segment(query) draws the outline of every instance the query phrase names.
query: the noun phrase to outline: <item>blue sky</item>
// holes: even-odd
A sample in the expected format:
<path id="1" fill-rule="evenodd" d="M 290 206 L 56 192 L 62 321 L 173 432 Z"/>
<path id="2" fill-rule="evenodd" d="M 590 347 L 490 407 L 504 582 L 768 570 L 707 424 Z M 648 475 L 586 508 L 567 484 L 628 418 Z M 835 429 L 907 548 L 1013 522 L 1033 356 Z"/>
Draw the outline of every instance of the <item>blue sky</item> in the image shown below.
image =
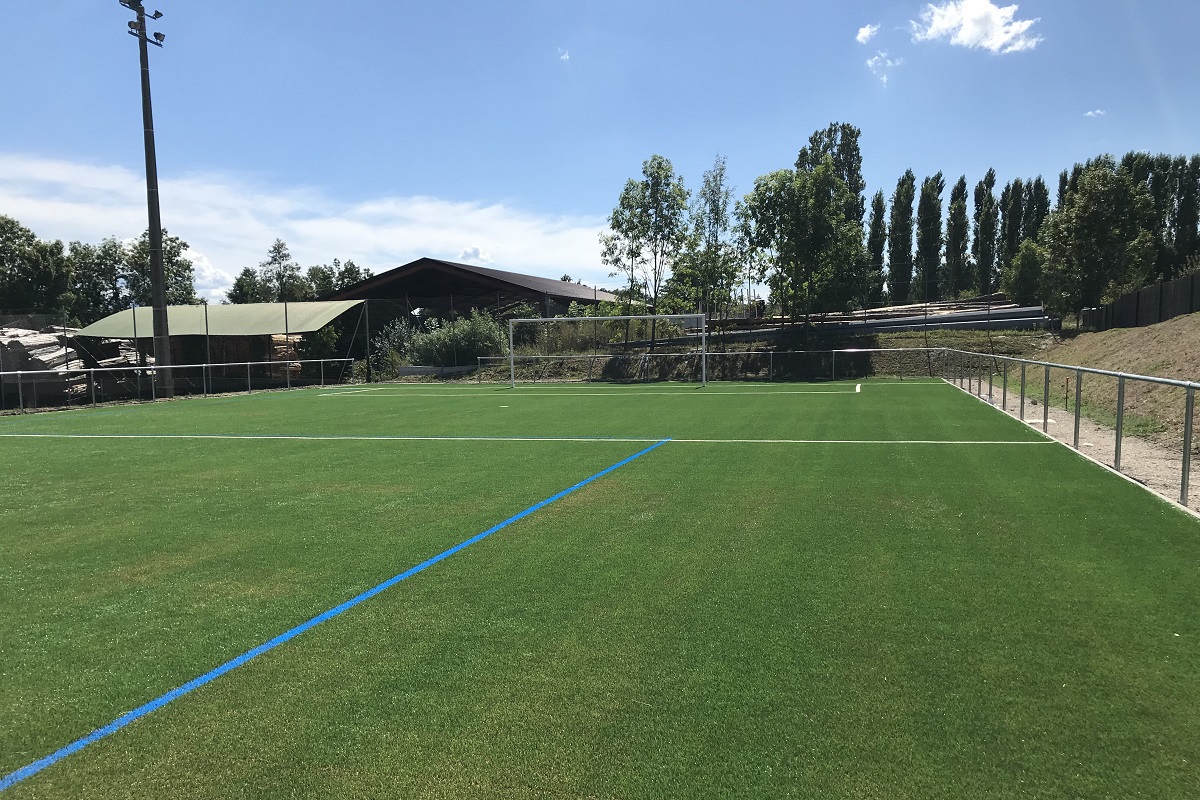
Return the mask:
<path id="1" fill-rule="evenodd" d="M 1200 6 L 1192 0 L 1032 0 L 1008 7 L 983 0 L 856 2 L 533 2 L 426 4 L 379 2 L 159 0 L 165 48 L 151 53 L 164 225 L 190 243 L 201 293 L 218 300 L 235 273 L 262 260 L 275 237 L 283 238 L 303 265 L 350 258 L 378 272 L 426 254 L 554 277 L 568 273 L 589 283 L 616 284 L 600 263 L 596 237 L 624 184 L 654 152 L 667 156 L 692 189 L 720 152 L 739 197 L 765 172 L 789 166 L 812 131 L 838 120 L 860 126 L 868 192 L 891 192 L 906 167 L 921 177 L 941 170 L 950 185 L 963 173 L 972 185 L 992 166 L 1004 181 L 1044 174 L 1053 192 L 1060 169 L 1106 151 L 1200 152 L 1194 35 L 1200 28 Z M 34 4 L 7 3 L 0 13 L 0 109 L 0 213 L 14 217 L 45 238 L 92 240 L 135 237 L 146 227 L 136 40 L 124 33 L 130 14 L 115 0 L 55 0 Z"/>

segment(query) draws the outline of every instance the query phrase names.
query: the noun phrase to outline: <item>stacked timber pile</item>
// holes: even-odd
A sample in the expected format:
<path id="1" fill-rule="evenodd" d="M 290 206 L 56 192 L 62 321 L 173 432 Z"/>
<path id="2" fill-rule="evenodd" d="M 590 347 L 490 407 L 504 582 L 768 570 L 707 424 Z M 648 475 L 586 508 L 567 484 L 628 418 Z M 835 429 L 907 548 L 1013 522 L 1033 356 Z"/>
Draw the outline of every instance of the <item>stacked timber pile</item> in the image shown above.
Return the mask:
<path id="1" fill-rule="evenodd" d="M 298 351 L 298 337 L 294 336 L 290 337 L 282 335 L 270 335 L 270 354 L 269 361 L 274 362 L 269 370 L 271 374 L 282 379 L 285 375 L 287 369 L 291 369 L 294 374 L 299 374 L 301 365 L 295 362 L 300 358 Z"/>
<path id="2" fill-rule="evenodd" d="M 70 374 L 67 370 L 82 370 L 85 365 L 75 350 L 69 346 L 69 340 L 75 330 L 61 327 L 52 327 L 36 330 L 8 327 L 0 329 L 0 371 L 19 371 L 33 373 L 21 377 L 23 383 L 36 384 L 43 391 L 52 392 L 74 393 L 84 391 L 88 379 L 84 373 Z"/>

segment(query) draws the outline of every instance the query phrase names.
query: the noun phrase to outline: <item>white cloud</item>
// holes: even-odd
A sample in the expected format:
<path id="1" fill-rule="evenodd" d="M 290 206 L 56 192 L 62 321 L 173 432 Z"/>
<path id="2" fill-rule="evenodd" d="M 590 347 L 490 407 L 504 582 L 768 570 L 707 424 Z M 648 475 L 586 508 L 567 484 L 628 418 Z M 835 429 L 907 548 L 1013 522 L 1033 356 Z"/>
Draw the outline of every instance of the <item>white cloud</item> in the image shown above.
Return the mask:
<path id="1" fill-rule="evenodd" d="M 919 22 L 910 22 L 914 41 L 948 40 L 951 44 L 971 48 L 982 48 L 994 53 L 1009 53 L 1034 49 L 1043 39 L 1028 32 L 1040 19 L 1015 20 L 1018 5 L 998 7 L 989 0 L 947 0 L 939 5 L 928 4 L 921 13 Z"/>
<path id="2" fill-rule="evenodd" d="M 219 302 L 241 268 L 258 266 L 276 237 L 285 240 L 297 261 L 306 267 L 339 258 L 379 272 L 423 256 L 497 264 L 511 270 L 553 278 L 567 272 L 590 284 L 609 285 L 608 270 L 600 263 L 597 237 L 605 222 L 602 216 L 563 216 L 530 212 L 506 203 L 485 203 L 419 196 L 366 198 L 352 203 L 337 202 L 312 187 L 266 187 L 232 176 L 214 173 L 159 178 L 164 226 L 189 243 L 199 295 Z M 42 238 L 97 242 L 108 236 L 135 238 L 146 228 L 144 177 L 139 171 L 13 154 L 0 154 L 0 214 L 10 215 Z"/>
<path id="3" fill-rule="evenodd" d="M 892 59 L 887 51 L 879 51 L 877 55 L 867 60 L 866 65 L 875 76 L 879 77 L 885 88 L 889 82 L 890 72 L 904 63 L 900 58 Z"/>
<path id="4" fill-rule="evenodd" d="M 856 37 L 857 42 L 864 45 L 868 43 L 878 32 L 881 29 L 879 25 L 868 24 L 858 30 Z"/>
<path id="5" fill-rule="evenodd" d="M 458 255 L 458 261 L 482 266 L 493 263 L 494 259 L 487 253 L 477 246 L 465 248 Z"/>
<path id="6" fill-rule="evenodd" d="M 1084 114 L 1085 117 L 1092 118 L 1096 118 L 1101 117 L 1106 115 L 1106 111 L 1102 109 L 1094 109 L 1096 110 L 1089 111 Z"/>
<path id="7" fill-rule="evenodd" d="M 566 62 L 570 62 L 570 56 L 569 51 L 560 48 L 558 49 L 559 55 L 559 60 Z"/>

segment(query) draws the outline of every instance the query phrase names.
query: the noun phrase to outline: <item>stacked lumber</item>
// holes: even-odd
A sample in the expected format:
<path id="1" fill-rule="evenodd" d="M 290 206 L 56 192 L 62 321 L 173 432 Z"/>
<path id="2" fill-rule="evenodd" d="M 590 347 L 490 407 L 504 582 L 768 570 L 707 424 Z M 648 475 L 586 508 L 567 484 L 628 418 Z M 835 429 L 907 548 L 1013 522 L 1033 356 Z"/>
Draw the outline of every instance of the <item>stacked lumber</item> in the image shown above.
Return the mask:
<path id="1" fill-rule="evenodd" d="M 39 385 L 44 391 L 53 392 L 76 393 L 84 390 L 87 385 L 87 376 L 83 373 L 70 374 L 67 370 L 83 370 L 85 365 L 75 350 L 69 346 L 69 340 L 75 331 L 71 328 L 53 327 L 37 330 L 7 327 L 0 329 L 0 371 L 12 372 L 16 371 L 29 372 L 34 374 L 22 376 L 22 382 Z"/>

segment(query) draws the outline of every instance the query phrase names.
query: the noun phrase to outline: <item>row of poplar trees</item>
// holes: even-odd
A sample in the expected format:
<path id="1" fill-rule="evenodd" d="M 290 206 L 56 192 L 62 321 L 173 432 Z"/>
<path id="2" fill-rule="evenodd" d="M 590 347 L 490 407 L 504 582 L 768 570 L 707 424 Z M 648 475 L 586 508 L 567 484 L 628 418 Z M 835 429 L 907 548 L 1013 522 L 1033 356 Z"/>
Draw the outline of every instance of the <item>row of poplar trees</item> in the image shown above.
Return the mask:
<path id="1" fill-rule="evenodd" d="M 956 181 L 945 204 L 946 181 L 941 172 L 918 181 L 910 169 L 899 179 L 890 200 L 877 190 L 867 212 L 858 127 L 838 122 L 812 134 L 793 166 L 758 177 L 749 193 L 736 203 L 720 156 L 693 198 L 667 158 L 655 154 L 643 164 L 642 178 L 628 180 L 601 236 L 602 260 L 626 283 L 622 293 L 662 313 L 702 308 L 714 315 L 730 308 L 746 281 L 765 282 L 784 314 L 796 318 L 813 313 L 986 295 L 1001 290 L 1020 305 L 1042 304 L 1058 314 L 1098 305 L 1133 289 L 1200 269 L 1200 159 L 1131 152 L 1119 160 L 1104 155 L 1060 173 L 1055 202 L 1043 177 L 1012 180 L 998 190 L 996 171 L 990 169 L 971 189 L 965 175 Z"/>

